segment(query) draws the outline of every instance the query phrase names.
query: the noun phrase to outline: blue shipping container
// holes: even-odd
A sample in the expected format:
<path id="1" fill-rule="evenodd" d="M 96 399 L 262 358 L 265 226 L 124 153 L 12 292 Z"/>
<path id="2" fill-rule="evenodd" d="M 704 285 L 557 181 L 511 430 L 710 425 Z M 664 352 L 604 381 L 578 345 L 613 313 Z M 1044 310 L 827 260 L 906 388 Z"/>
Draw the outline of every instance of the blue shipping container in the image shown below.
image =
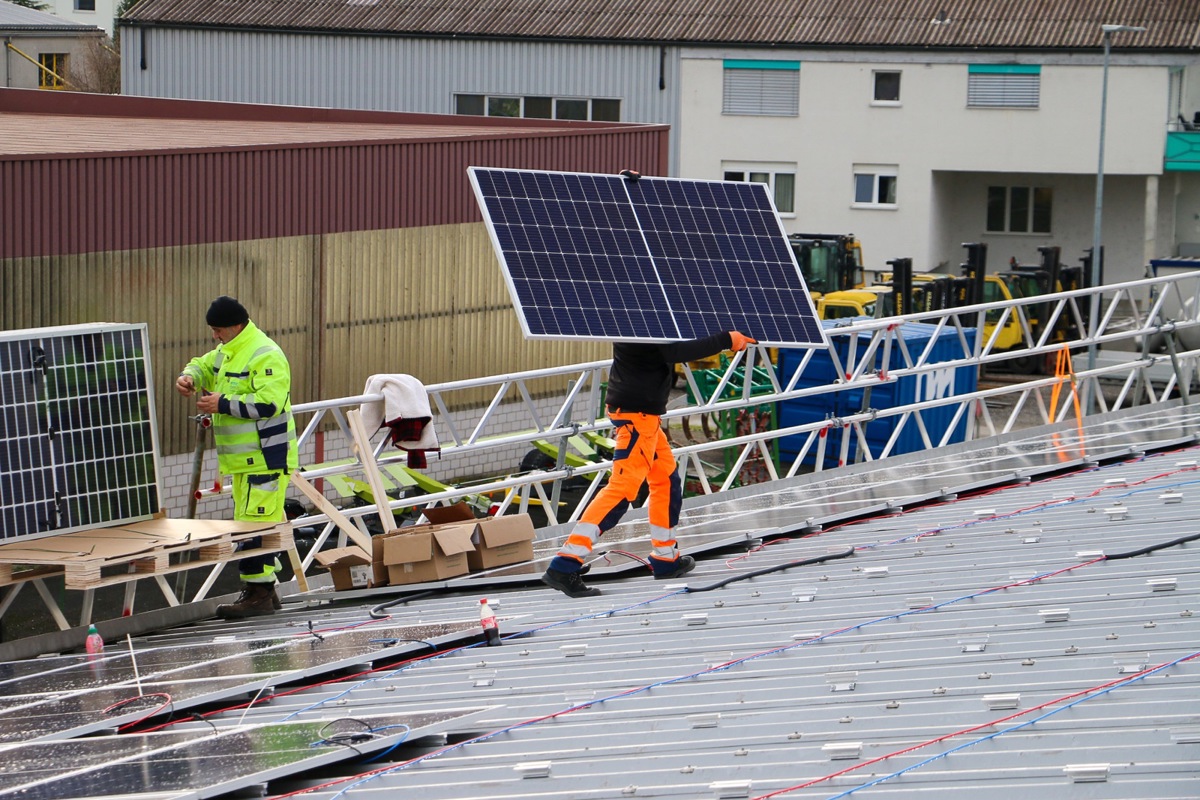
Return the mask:
<path id="1" fill-rule="evenodd" d="M 879 410 L 971 393 L 977 389 L 978 368 L 972 365 L 911 375 L 872 387 L 868 406 Z M 966 351 L 955 330 L 943 329 L 934 341 L 937 326 L 909 321 L 897 329 L 911 360 L 915 360 L 928 349 L 927 364 L 956 360 L 969 355 L 974 345 L 976 329 L 965 329 Z M 859 413 L 862 409 L 864 389 L 789 400 L 778 403 L 778 427 L 783 428 Z M 829 351 L 817 351 L 794 387 L 799 389 L 828 384 L 839 376 Z M 847 463 L 856 463 L 858 436 L 839 425 L 828 431 L 823 468 L 838 467 L 843 436 L 850 435 Z M 871 455 L 880 453 L 904 418 L 899 415 L 871 421 L 864 427 Z M 930 440 L 939 443 L 953 421 L 956 406 L 949 405 L 919 412 Z M 908 417 L 891 451 L 893 455 L 924 450 L 925 445 L 915 418 Z M 805 350 L 779 349 L 777 367 L 781 381 L 788 382 L 800 363 Z M 799 434 L 780 438 L 780 461 L 787 466 L 798 454 L 808 436 Z M 906 367 L 905 357 L 897 343 L 893 341 L 886 370 L 891 371 Z M 847 364 L 850 337 L 830 337 L 842 365 Z M 945 443 L 961 442 L 965 438 L 968 415 L 962 415 Z M 860 356 L 870 344 L 871 333 L 858 335 L 857 352 Z M 875 355 L 874 369 L 884 369 L 882 343 Z M 805 455 L 804 464 L 814 465 L 816 461 L 816 444 Z M 830 321 L 824 321 L 827 328 L 835 324 Z"/>

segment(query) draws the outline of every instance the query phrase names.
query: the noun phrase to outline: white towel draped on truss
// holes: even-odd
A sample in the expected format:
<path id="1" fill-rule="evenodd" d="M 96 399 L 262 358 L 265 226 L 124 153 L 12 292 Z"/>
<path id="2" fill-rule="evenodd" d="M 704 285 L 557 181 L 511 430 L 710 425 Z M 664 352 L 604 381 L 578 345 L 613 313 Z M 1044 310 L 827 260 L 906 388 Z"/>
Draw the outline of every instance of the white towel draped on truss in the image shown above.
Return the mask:
<path id="1" fill-rule="evenodd" d="M 360 413 L 367 430 L 372 431 L 384 426 L 391 427 L 407 421 L 424 422 L 418 438 L 398 441 L 393 437 L 393 442 L 397 447 L 407 450 L 441 450 L 434 428 L 428 394 L 420 380 L 408 374 L 375 374 L 367 379 L 363 394 L 371 395 L 380 394 L 383 400 L 361 403 Z"/>

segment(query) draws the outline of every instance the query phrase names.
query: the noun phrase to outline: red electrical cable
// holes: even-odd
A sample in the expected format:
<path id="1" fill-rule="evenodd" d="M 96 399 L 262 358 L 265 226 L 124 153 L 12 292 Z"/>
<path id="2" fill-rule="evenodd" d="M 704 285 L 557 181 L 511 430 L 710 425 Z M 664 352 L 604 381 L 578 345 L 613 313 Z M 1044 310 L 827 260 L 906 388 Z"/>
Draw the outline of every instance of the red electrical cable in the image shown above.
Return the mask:
<path id="1" fill-rule="evenodd" d="M 123 706 L 128 705 L 144 698 L 153 697 L 161 698 L 163 702 L 138 719 L 118 726 L 118 731 L 123 731 L 128 728 L 136 725 L 157 714 L 172 704 L 173 700 L 170 694 L 163 692 L 155 692 L 157 693 L 142 694 L 119 701 L 110 705 L 102 710 L 102 714 L 107 714 Z"/>

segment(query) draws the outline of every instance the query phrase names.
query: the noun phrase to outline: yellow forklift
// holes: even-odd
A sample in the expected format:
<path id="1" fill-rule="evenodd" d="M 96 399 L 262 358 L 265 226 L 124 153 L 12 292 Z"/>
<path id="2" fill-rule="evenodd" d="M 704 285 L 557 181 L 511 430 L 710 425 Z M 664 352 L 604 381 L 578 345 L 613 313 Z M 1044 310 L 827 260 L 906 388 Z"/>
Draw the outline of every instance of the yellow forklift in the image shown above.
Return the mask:
<path id="1" fill-rule="evenodd" d="M 1041 263 L 1037 265 L 1022 265 L 1012 261 L 1008 272 L 986 275 L 987 244 L 967 243 L 967 261 L 961 264 L 961 277 L 911 273 L 911 259 L 898 259 L 888 262 L 894 271 L 881 273 L 875 285 L 825 294 L 818 302 L 817 311 L 821 319 L 838 319 L 865 316 L 875 318 L 922 311 L 935 311 L 981 303 L 997 303 L 1019 298 L 1036 297 L 1081 287 L 1087 272 L 1087 258 L 1080 267 L 1062 267 L 1060 260 L 1060 247 L 1040 247 Z M 987 311 L 984 323 L 985 341 L 996 335 L 994 350 L 1001 351 L 1020 349 L 1026 347 L 1025 324 L 1029 329 L 1029 340 L 1037 342 L 1052 310 L 1051 304 L 1047 302 L 1023 306 L 1023 315 L 1010 313 L 997 333 L 1003 313 L 1002 308 Z M 1046 372 L 1047 360 L 1031 356 L 1007 360 L 1004 365 L 1011 371 L 1039 374 Z M 1063 314 L 1056 322 L 1057 331 L 1050 341 L 1062 341 L 1074 320 Z M 963 324 L 973 325 L 975 320 L 963 320 Z M 908 297 L 908 305 L 898 301 Z"/>
<path id="2" fill-rule="evenodd" d="M 826 293 L 860 288 L 865 285 L 861 243 L 851 234 L 824 234 L 794 233 L 788 238 L 806 285 L 815 302 Z"/>

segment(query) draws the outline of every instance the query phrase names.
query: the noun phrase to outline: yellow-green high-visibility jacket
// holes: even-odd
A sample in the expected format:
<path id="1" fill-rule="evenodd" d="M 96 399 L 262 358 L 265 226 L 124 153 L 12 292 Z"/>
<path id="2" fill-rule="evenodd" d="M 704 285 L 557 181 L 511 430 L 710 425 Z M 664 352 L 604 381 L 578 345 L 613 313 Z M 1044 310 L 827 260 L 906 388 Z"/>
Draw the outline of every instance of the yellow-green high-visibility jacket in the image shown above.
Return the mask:
<path id="1" fill-rule="evenodd" d="M 274 470 L 289 472 L 298 469 L 298 452 L 295 425 L 290 402 L 290 367 L 283 350 L 251 321 L 232 341 L 188 362 L 181 374 L 191 376 L 195 387 L 222 394 L 217 413 L 213 414 L 213 428 L 220 472 L 224 474 L 264 472 Z"/>

